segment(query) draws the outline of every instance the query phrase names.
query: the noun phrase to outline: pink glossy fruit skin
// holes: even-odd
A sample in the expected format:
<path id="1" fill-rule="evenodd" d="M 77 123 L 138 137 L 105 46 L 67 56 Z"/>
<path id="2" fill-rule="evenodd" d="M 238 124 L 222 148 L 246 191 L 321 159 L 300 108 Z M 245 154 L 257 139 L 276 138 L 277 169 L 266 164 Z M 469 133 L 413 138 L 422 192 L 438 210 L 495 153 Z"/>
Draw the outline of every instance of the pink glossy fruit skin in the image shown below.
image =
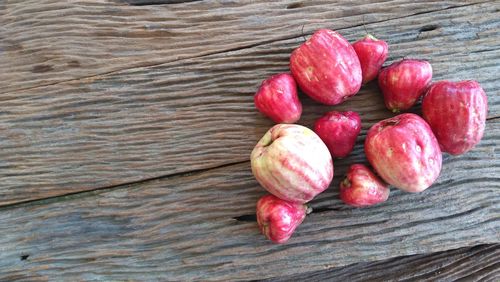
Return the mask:
<path id="1" fill-rule="evenodd" d="M 263 81 L 259 89 L 254 97 L 254 102 L 257 109 L 262 113 L 270 118 L 277 123 L 294 123 L 299 120 L 302 112 L 302 105 L 298 97 L 296 83 L 291 74 L 284 73 L 274 75 Z"/>
<path id="2" fill-rule="evenodd" d="M 285 243 L 292 235 L 295 230 L 303 221 L 306 216 L 308 209 L 306 205 L 289 202 L 281 199 L 273 195 L 265 195 L 258 200 L 256 210 L 258 226 L 261 231 L 267 238 L 275 243 Z"/>
<path id="3" fill-rule="evenodd" d="M 290 69 L 294 77 L 302 91 L 315 100 L 321 103 L 329 105 L 335 105 L 340 103 L 349 97 L 354 95 L 360 90 L 362 79 L 361 66 L 353 47 L 338 33 L 334 31 L 326 29 L 320 29 L 313 34 L 311 38 L 293 51 L 290 58 Z"/>
<path id="4" fill-rule="evenodd" d="M 361 164 L 352 164 L 350 167 L 344 180 L 340 184 L 340 197 L 343 202 L 349 205 L 357 207 L 365 207 L 384 202 L 388 199 L 390 192 L 389 186 L 378 177 L 367 167 Z"/>
<path id="5" fill-rule="evenodd" d="M 365 151 L 367 159 L 380 177 L 388 183 L 404 191 L 411 192 L 420 192 L 428 188 L 438 177 L 440 173 L 442 164 L 442 154 L 437 141 L 428 124 L 420 117 L 414 114 L 406 113 L 378 122 L 369 129 L 365 142 Z"/>
<path id="6" fill-rule="evenodd" d="M 334 168 L 331 156 L 326 146 L 316 134 L 311 130 L 301 125 L 289 124 L 278 124 L 271 128 L 256 145 L 251 154 L 251 165 L 253 174 L 259 183 L 270 193 L 284 200 L 297 203 L 305 203 L 311 200 L 318 194 L 327 189 L 333 177 Z"/>
<path id="7" fill-rule="evenodd" d="M 368 82 L 373 80 L 378 74 L 382 66 L 386 60 L 388 55 L 388 45 L 384 40 L 380 40 L 369 34 L 362 39 L 352 44 L 353 47 L 359 59 L 362 71 L 362 83 L 365 84 Z"/>
<path id="8" fill-rule="evenodd" d="M 405 59 L 394 63 L 389 66 L 382 69 L 379 74 L 378 79 L 378 83 L 383 95 L 385 104 L 388 109 L 394 112 L 398 112 L 406 110 L 412 107 L 425 92 L 432 78 L 432 68 L 429 62 L 423 60 Z"/>
<path id="9" fill-rule="evenodd" d="M 333 157 L 341 158 L 345 157 L 352 152 L 354 146 L 357 138 L 361 130 L 361 121 L 360 116 L 356 112 L 350 111 L 344 112 L 332 111 L 327 113 L 316 121 L 314 125 L 314 130 L 327 146 Z"/>
<path id="10" fill-rule="evenodd" d="M 432 84 L 425 95 L 422 102 L 422 110 L 424 119 L 428 122 L 436 137 L 440 145 L 443 152 L 447 152 L 453 155 L 460 155 L 472 149 L 481 139 L 484 133 L 486 118 L 488 110 L 487 96 L 478 82 L 470 80 L 457 82 L 447 81 L 440 81 Z"/>

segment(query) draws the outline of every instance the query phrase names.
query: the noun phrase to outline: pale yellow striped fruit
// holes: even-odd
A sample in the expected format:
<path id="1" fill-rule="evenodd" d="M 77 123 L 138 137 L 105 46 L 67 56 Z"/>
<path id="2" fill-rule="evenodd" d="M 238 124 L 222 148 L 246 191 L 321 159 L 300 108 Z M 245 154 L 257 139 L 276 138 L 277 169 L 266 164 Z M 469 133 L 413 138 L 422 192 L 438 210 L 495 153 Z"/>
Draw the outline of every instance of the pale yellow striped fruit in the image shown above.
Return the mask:
<path id="1" fill-rule="evenodd" d="M 327 189 L 332 180 L 334 172 L 333 162 L 329 150 L 320 138 L 311 130 L 306 127 L 294 124 L 278 124 L 273 127 L 262 137 L 253 150 L 251 154 L 251 161 L 252 171 L 258 182 L 268 191 L 281 199 L 297 203 L 305 203 L 311 200 L 317 195 Z"/>

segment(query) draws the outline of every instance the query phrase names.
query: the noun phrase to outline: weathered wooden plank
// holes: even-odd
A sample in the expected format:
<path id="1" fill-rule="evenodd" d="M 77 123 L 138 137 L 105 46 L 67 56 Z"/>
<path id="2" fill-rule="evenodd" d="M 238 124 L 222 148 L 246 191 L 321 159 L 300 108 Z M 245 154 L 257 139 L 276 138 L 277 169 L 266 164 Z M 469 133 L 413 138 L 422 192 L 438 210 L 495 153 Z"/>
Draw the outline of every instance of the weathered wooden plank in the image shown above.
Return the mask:
<path id="1" fill-rule="evenodd" d="M 416 255 L 385 260 L 378 262 L 360 263 L 341 268 L 323 271 L 311 272 L 293 276 L 283 277 L 266 281 L 292 281 L 305 280 L 313 282 L 316 281 L 368 281 L 372 282 L 379 281 L 487 281 L 495 282 L 500 280 L 500 244 L 494 244 L 492 245 L 482 245 L 469 248 L 463 248 L 430 254 Z"/>
<path id="2" fill-rule="evenodd" d="M 273 245 L 260 235 L 255 222 L 234 219 L 249 219 L 254 212 L 256 200 L 264 193 L 252 176 L 248 162 L 189 175 L 156 180 L 105 191 L 85 193 L 19 205 L 15 208 L 3 208 L 0 217 L 0 280 L 57 278 L 70 281 L 93 280 L 198 280 L 223 280 L 269 278 L 323 270 L 355 263 L 373 261 L 414 254 L 434 252 L 486 243 L 500 243 L 500 156 L 495 147 L 500 134 L 500 120 L 488 122 L 488 137 L 478 148 L 460 157 L 446 157 L 443 172 L 435 185 L 423 193 L 411 194 L 393 190 L 388 201 L 381 205 L 366 209 L 348 208 L 339 201 L 337 188 L 342 175 L 336 175 L 333 186 L 312 202 L 313 212 L 300 227 L 287 245 Z"/>
<path id="3" fill-rule="evenodd" d="M 120 184 L 248 160 L 250 152 L 256 142 L 273 123 L 254 110 L 252 96 L 261 80 L 270 74 L 287 70 L 289 52 L 299 44 L 301 39 L 291 39 L 245 49 L 151 67 L 139 68 L 87 79 L 2 95 L 0 113 L 0 177 L 2 181 L 0 192 L 0 204 L 7 204 Z M 500 32 L 499 13 L 494 5 L 484 4 L 367 25 L 370 31 L 389 42 L 391 46 L 391 61 L 407 56 L 429 59 L 434 66 L 436 79 L 478 79 L 489 95 L 490 117 L 498 116 L 500 112 L 499 86 L 496 75 L 499 71 L 500 53 L 497 43 Z M 363 134 L 371 124 L 389 115 L 374 84 L 370 84 L 352 99 L 339 106 L 333 107 L 322 106 L 302 96 L 305 111 L 300 124 L 311 125 L 314 119 L 330 109 L 353 109 L 361 113 L 364 125 Z M 346 37 L 353 40 L 363 35 L 363 27 L 344 30 Z M 439 26 L 433 31 L 421 32 L 420 27 L 424 24 Z"/>
<path id="4" fill-rule="evenodd" d="M 405 0 L 389 1 L 263 1 L 206 1 L 167 5 L 131 6 L 121 1 L 106 1 L 96 0 L 78 1 L 26 0 L 22 1 L 1 1 L 0 6 L 0 79 L 2 85 L 0 93 L 4 93 L 17 89 L 24 89 L 84 77 L 100 75 L 128 68 L 151 65 L 237 49 L 288 38 L 295 38 L 301 35 L 304 24 L 306 33 L 327 25 L 336 29 L 359 25 L 364 21 L 368 23 L 481 2 L 476 0 L 448 1 L 411 1 Z"/>

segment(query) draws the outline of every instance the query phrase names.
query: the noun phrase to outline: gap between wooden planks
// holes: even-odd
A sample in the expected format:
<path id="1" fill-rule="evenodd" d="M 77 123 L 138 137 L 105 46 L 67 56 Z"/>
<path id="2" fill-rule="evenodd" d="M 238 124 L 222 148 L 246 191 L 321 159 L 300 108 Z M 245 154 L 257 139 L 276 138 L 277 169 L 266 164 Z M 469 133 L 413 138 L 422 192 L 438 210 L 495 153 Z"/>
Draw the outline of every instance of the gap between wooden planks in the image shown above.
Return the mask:
<path id="1" fill-rule="evenodd" d="M 152 67 L 132 69 L 106 76 L 87 79 L 3 95 L 0 122 L 3 137 L 0 141 L 0 165 L 2 169 L 2 188 L 0 192 L 0 204 L 5 205 L 123 184 L 245 161 L 255 143 L 272 124 L 254 109 L 252 95 L 262 79 L 273 73 L 287 70 L 289 52 L 301 43 L 301 38 L 281 41 L 241 50 Z M 492 4 L 481 4 L 367 25 L 369 30 L 389 41 L 391 48 L 389 62 L 408 56 L 431 60 L 435 71 L 435 79 L 478 79 L 489 95 L 490 117 L 498 116 L 499 110 L 498 84 L 495 76 L 499 67 L 500 50 L 496 49 L 500 23 L 497 9 Z M 300 123 L 310 126 L 315 118 L 332 108 L 340 110 L 353 109 L 360 111 L 363 121 L 363 134 L 372 123 L 391 115 L 385 108 L 375 84 L 370 84 L 348 102 L 336 107 L 322 106 L 303 97 L 305 113 Z M 363 26 L 344 30 L 343 34 L 352 41 L 364 34 Z M 422 32 L 420 28 L 424 23 L 438 28 Z M 361 151 L 347 160 L 356 160 L 363 157 Z"/>
<path id="2" fill-rule="evenodd" d="M 292 275 L 344 266 L 354 263 L 386 259 L 392 257 L 434 252 L 486 243 L 498 243 L 500 239 L 500 196 L 498 189 L 500 170 L 500 159 L 493 146 L 500 135 L 500 120 L 489 123 L 487 129 L 492 138 L 484 140 L 476 149 L 461 157 L 446 157 L 443 171 L 437 183 L 423 193 L 415 194 L 405 193 L 393 189 L 387 203 L 365 209 L 352 209 L 340 203 L 337 190 L 341 175 L 336 177 L 332 186 L 311 203 L 314 210 L 286 245 L 273 245 L 260 234 L 254 221 L 241 221 L 234 218 L 254 213 L 255 203 L 265 192 L 256 182 L 247 163 L 211 170 L 191 175 L 155 180 L 104 191 L 87 193 L 18 205 L 14 208 L 4 208 L 0 214 L 0 246 L 0 277 L 56 277 L 66 280 L 99 280 L 152 279 L 184 280 L 188 279 L 219 280 L 270 278 L 277 274 Z M 20 259 L 28 254 L 29 261 Z M 491 168 L 484 172 L 485 163 Z"/>
<path id="3" fill-rule="evenodd" d="M 401 0 L 388 2 L 382 1 L 309 1 L 305 2 L 279 1 L 253 1 L 223 2 L 207 1 L 177 5 L 130 6 L 119 2 L 86 1 L 76 3 L 26 0 L 21 2 L 15 1 L 0 4 L 0 39 L 0 80 L 4 83 L 0 93 L 8 93 L 14 90 L 27 89 L 69 81 L 110 74 L 126 69 L 157 65 L 184 59 L 232 51 L 302 36 L 302 26 L 309 33 L 326 25 L 336 30 L 389 20 L 478 4 L 482 1 L 416 1 Z"/>

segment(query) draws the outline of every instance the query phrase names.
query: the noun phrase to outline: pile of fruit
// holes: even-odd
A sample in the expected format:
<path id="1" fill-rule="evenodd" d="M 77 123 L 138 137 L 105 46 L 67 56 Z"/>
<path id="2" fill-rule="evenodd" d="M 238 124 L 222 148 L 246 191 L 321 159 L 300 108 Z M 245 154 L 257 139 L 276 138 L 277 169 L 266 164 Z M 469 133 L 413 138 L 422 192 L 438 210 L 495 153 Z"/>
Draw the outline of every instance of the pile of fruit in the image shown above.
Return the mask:
<path id="1" fill-rule="evenodd" d="M 337 105 L 359 92 L 361 85 L 378 77 L 378 83 L 383 95 L 386 107 L 394 113 L 408 110 L 422 98 L 422 117 L 412 113 L 404 113 L 376 123 L 368 130 L 364 145 L 366 157 L 374 171 L 362 164 L 353 164 L 349 169 L 346 177 L 340 184 L 340 198 L 344 203 L 357 207 L 364 207 L 382 203 L 388 199 L 390 185 L 407 192 L 421 192 L 431 186 L 440 174 L 442 163 L 442 151 L 456 156 L 465 153 L 474 147 L 482 139 L 488 109 L 486 94 L 476 81 L 440 81 L 432 83 L 432 68 L 429 62 L 421 60 L 404 59 L 382 68 L 388 54 L 388 44 L 369 35 L 352 45 L 337 32 L 325 28 L 315 32 L 312 37 L 292 52 L 290 59 L 290 73 L 276 74 L 263 81 L 254 98 L 257 109 L 277 123 L 265 134 L 252 151 L 251 158 L 252 172 L 259 183 L 271 194 L 261 197 L 257 203 L 257 219 L 259 227 L 266 237 L 276 243 L 285 243 L 311 210 L 305 204 L 329 187 L 334 175 L 333 158 L 344 158 L 352 151 L 361 129 L 360 115 L 353 111 L 341 112 L 331 111 L 315 121 L 314 130 L 295 124 L 301 117 L 302 106 L 297 93 L 297 86 L 312 99 L 327 105 Z"/>

